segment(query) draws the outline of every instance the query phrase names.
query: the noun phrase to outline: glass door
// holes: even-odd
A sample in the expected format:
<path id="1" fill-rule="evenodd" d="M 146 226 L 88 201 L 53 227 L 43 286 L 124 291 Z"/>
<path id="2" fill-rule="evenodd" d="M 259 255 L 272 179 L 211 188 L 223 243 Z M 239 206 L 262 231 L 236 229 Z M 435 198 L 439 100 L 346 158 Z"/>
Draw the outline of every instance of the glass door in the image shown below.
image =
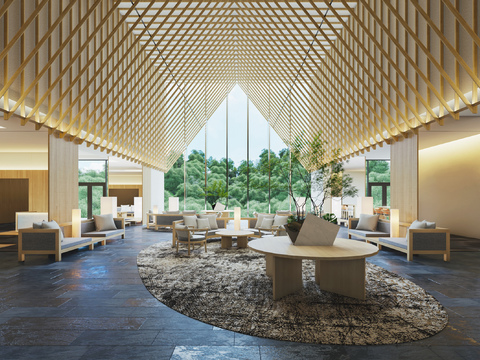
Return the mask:
<path id="1" fill-rule="evenodd" d="M 107 196 L 107 189 L 106 184 L 102 183 L 79 183 L 79 204 L 81 211 L 81 217 L 90 219 L 93 218 L 93 215 L 100 215 L 101 196 Z"/>

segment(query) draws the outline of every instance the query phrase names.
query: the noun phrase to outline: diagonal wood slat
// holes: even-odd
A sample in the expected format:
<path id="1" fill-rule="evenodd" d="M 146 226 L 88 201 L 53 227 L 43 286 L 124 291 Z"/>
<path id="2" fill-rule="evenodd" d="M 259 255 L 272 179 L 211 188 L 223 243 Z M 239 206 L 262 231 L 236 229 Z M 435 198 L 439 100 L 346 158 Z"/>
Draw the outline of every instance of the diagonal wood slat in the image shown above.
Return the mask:
<path id="1" fill-rule="evenodd" d="M 153 168 L 167 171 L 212 116 L 235 85 L 239 86 L 282 139 L 287 143 L 299 135 L 309 139 L 321 130 L 330 149 L 340 148 L 343 159 L 409 136 L 420 127 L 429 128 L 432 121 L 441 123 L 447 115 L 456 119 L 465 108 L 475 113 L 480 100 L 480 40 L 478 0 L 385 0 L 266 0 L 210 1 L 186 0 L 84 0 L 80 1 L 38 0 L 27 3 L 23 0 L 0 0 L 0 108 L 5 118 L 20 117 L 23 124 L 30 121 L 77 143 L 84 143 Z"/>

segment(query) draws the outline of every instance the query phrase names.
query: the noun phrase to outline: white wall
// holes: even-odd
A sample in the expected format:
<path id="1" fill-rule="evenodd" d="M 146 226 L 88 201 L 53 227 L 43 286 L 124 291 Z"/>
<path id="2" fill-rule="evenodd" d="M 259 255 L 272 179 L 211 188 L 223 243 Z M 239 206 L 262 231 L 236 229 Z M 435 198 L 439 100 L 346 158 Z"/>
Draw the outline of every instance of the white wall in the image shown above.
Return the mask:
<path id="1" fill-rule="evenodd" d="M 158 206 L 159 212 L 164 211 L 164 173 L 147 167 L 143 167 L 143 221 L 145 225 L 147 219 L 145 215 L 149 210 L 153 209 L 153 206 Z"/>

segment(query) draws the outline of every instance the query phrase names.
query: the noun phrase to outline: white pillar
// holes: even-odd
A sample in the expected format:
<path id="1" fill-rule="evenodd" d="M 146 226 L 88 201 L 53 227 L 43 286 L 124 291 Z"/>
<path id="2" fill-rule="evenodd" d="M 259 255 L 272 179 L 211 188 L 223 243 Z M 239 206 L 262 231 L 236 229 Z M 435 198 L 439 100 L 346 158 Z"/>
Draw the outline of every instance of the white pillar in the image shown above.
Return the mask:
<path id="1" fill-rule="evenodd" d="M 146 224 L 147 219 L 146 214 L 149 210 L 153 210 L 154 205 L 158 206 L 158 212 L 162 212 L 164 209 L 164 174 L 163 172 L 146 167 L 143 167 L 143 212 L 142 216 L 143 220 L 143 224 Z"/>

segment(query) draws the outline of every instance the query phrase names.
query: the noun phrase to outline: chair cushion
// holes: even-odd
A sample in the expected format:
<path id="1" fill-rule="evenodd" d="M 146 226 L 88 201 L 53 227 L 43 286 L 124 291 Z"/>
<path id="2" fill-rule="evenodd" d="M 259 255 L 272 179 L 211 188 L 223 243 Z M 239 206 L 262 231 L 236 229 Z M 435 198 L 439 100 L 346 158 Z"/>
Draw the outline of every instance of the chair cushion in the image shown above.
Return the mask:
<path id="1" fill-rule="evenodd" d="M 382 244 L 386 244 L 386 246 L 391 245 L 399 247 L 405 249 L 407 249 L 407 239 L 405 238 L 381 238 L 379 239 Z"/>
<path id="2" fill-rule="evenodd" d="M 60 230 L 59 234 L 60 242 L 62 242 L 64 241 L 64 237 L 62 229 L 60 227 L 56 221 L 52 220 L 53 221 L 46 222 L 42 222 L 42 229 L 58 229 Z"/>
<path id="3" fill-rule="evenodd" d="M 350 234 L 362 236 L 367 237 L 376 237 L 389 236 L 389 233 L 384 232 L 374 231 L 360 230 L 352 229 L 348 231 L 349 233 Z"/>
<path id="4" fill-rule="evenodd" d="M 113 230 L 99 231 L 84 233 L 83 232 L 82 237 L 105 237 L 117 235 L 120 235 L 124 233 L 124 231 L 123 229 L 119 229 L 117 230 Z"/>
<path id="5" fill-rule="evenodd" d="M 63 250 L 68 248 L 77 246 L 82 245 L 87 246 L 90 241 L 91 243 L 92 239 L 93 238 L 88 238 L 82 237 L 84 238 L 65 238 L 63 243 L 61 245 L 61 249 Z"/>
<path id="6" fill-rule="evenodd" d="M 356 230 L 362 230 L 375 231 L 376 229 L 379 217 L 378 215 L 377 215 L 360 214 L 359 221 L 356 227 Z"/>
<path id="7" fill-rule="evenodd" d="M 106 214 L 104 215 L 93 215 L 96 229 L 96 231 L 117 230 L 113 217 L 113 214 Z"/>
<path id="8" fill-rule="evenodd" d="M 217 216 L 217 214 L 201 214 L 198 216 L 202 219 L 209 219 L 210 229 L 218 229 Z"/>

